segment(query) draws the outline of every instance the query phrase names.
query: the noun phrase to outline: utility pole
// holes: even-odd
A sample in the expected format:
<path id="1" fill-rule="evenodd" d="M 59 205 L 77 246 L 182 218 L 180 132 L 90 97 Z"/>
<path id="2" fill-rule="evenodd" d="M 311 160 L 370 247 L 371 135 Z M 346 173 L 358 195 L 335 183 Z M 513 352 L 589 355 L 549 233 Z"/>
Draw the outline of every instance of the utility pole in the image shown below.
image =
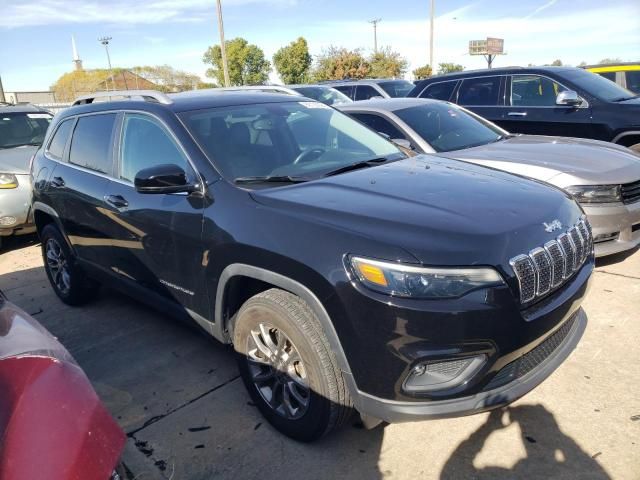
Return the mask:
<path id="1" fill-rule="evenodd" d="M 0 78 L 0 103 L 2 103 L 6 101 L 5 98 L 4 90 L 3 89 L 1 77 Z"/>
<path id="2" fill-rule="evenodd" d="M 432 76 L 435 69 L 433 62 L 433 58 L 434 36 L 434 4 L 435 0 L 431 0 L 430 5 L 431 6 L 430 11 L 430 41 L 429 64 L 431 68 Z"/>
<path id="3" fill-rule="evenodd" d="M 224 29 L 222 13 L 221 0 L 217 0 L 218 25 L 219 29 L 220 38 L 221 46 L 221 52 L 223 68 L 225 88 L 230 86 L 230 81 L 228 67 L 226 52 L 224 34 Z"/>
<path id="4" fill-rule="evenodd" d="M 377 26 L 379 22 L 383 19 L 378 18 L 370 21 L 367 23 L 371 23 L 373 25 L 374 33 L 374 52 L 376 53 L 378 52 L 377 33 Z"/>
<path id="5" fill-rule="evenodd" d="M 107 57 L 110 76 L 112 81 L 113 90 L 115 91 L 115 80 L 113 77 L 112 67 L 111 64 L 109 51 L 108 47 L 109 43 L 112 39 L 112 37 L 105 36 L 98 38 L 98 40 L 102 45 L 104 45 Z M 105 85 L 108 90 L 108 84 L 106 83 Z"/>

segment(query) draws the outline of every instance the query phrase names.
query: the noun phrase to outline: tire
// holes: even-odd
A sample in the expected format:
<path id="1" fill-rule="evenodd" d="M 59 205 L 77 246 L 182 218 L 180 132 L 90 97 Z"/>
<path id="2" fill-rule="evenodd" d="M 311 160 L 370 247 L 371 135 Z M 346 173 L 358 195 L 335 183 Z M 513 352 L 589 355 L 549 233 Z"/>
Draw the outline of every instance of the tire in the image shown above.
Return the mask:
<path id="1" fill-rule="evenodd" d="M 72 253 L 58 228 L 54 224 L 49 224 L 44 227 L 40 235 L 44 265 L 47 276 L 56 295 L 65 303 L 72 306 L 84 304 L 94 299 L 99 291 L 99 284 L 86 276 L 76 263 Z"/>
<path id="2" fill-rule="evenodd" d="M 242 379 L 254 403 L 269 423 L 283 434 L 298 441 L 312 442 L 347 422 L 353 412 L 352 403 L 340 370 L 319 321 L 306 302 L 291 293 L 277 289 L 271 289 L 253 296 L 242 306 L 236 317 L 233 327 L 233 342 Z"/>

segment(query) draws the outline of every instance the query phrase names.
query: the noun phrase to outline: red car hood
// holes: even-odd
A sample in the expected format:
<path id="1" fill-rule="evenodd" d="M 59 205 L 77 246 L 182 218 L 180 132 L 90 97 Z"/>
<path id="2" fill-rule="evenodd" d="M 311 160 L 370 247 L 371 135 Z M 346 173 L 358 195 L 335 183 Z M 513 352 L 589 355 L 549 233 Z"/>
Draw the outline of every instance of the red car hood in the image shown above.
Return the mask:
<path id="1" fill-rule="evenodd" d="M 0 480 L 35 480 L 108 479 L 118 463 L 125 441 L 125 435 L 102 405 L 86 376 L 63 346 L 29 315 L 4 300 L 0 293 L 0 398 Z"/>

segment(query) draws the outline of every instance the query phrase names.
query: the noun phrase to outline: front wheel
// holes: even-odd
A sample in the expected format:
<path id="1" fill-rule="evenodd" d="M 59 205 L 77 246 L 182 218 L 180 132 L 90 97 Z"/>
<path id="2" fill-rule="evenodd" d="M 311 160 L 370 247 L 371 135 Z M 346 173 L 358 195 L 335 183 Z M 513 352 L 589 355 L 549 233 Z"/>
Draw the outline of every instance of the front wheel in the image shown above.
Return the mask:
<path id="1" fill-rule="evenodd" d="M 236 318 L 233 331 L 234 346 L 242 379 L 253 401 L 269 423 L 282 433 L 296 440 L 309 442 L 319 438 L 348 420 L 352 412 L 352 406 L 343 377 L 318 320 L 307 304 L 297 296 L 279 289 L 271 289 L 254 296 L 243 305 Z"/>
<path id="2" fill-rule="evenodd" d="M 71 305 L 79 305 L 87 302 L 94 298 L 99 288 L 98 284 L 87 277 L 75 263 L 70 249 L 56 226 L 51 224 L 45 226 L 40 235 L 44 265 L 47 276 L 57 296 L 65 303 Z"/>

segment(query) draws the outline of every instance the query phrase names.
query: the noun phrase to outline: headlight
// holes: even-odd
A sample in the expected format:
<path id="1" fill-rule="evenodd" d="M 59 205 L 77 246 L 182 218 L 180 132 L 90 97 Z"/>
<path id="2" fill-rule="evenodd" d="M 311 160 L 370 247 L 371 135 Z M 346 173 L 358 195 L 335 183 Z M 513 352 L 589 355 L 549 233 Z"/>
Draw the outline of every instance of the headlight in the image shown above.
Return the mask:
<path id="1" fill-rule="evenodd" d="M 572 186 L 565 188 L 569 193 L 573 195 L 576 200 L 580 203 L 606 203 L 621 202 L 621 185 L 602 185 L 600 186 Z"/>
<path id="2" fill-rule="evenodd" d="M 354 272 L 361 283 L 373 290 L 395 296 L 417 298 L 452 298 L 459 297 L 475 289 L 503 284 L 502 278 L 495 269 L 483 267 L 452 268 L 435 268 L 419 267 L 368 259 L 360 257 L 351 257 L 350 262 Z"/>
<path id="3" fill-rule="evenodd" d="M 18 181 L 15 175 L 11 174 L 0 173 L 0 189 L 12 189 L 17 188 L 18 184 Z"/>

